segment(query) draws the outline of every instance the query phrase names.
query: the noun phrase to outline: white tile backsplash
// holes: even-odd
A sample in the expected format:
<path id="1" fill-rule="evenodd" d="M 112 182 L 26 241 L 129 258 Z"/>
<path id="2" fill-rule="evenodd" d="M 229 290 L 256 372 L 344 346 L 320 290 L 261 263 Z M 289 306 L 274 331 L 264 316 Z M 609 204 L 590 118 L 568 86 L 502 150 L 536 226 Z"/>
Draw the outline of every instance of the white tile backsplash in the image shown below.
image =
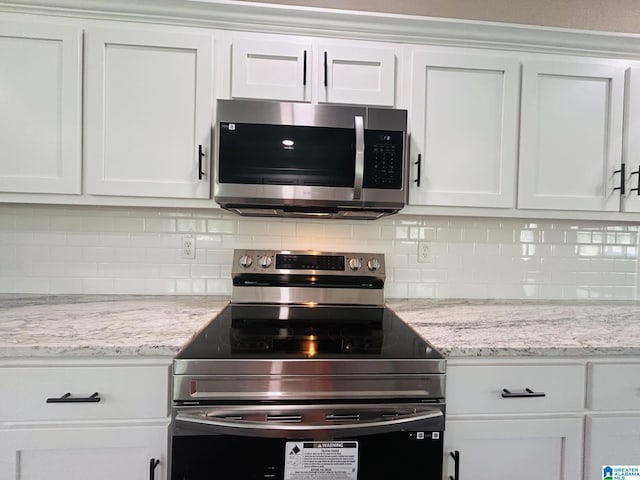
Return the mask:
<path id="1" fill-rule="evenodd" d="M 640 299 L 638 250 L 639 230 L 637 225 L 590 222 L 501 220 L 476 218 L 397 216 L 370 222 L 244 218 L 216 210 L 204 211 L 106 207 L 76 207 L 1 205 L 0 210 L 0 293 L 231 294 L 230 264 L 233 248 L 306 249 L 382 252 L 386 255 L 387 271 L 386 297 L 426 297 L 521 298 L 570 299 Z M 196 239 L 196 259 L 182 259 L 180 250 L 181 238 L 188 235 Z M 430 263 L 417 263 L 418 241 L 430 241 Z"/>

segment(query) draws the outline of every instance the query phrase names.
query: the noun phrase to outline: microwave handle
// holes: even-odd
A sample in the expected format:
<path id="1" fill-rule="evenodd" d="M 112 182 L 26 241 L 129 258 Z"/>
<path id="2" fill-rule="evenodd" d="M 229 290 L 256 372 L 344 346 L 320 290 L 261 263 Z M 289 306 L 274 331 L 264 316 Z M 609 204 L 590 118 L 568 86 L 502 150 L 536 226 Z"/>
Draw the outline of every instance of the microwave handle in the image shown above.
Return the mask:
<path id="1" fill-rule="evenodd" d="M 354 118 L 356 139 L 355 166 L 355 173 L 353 199 L 356 200 L 360 200 L 362 195 L 363 180 L 364 174 L 364 151 L 365 147 L 364 140 L 364 121 L 362 116 L 355 116 Z"/>

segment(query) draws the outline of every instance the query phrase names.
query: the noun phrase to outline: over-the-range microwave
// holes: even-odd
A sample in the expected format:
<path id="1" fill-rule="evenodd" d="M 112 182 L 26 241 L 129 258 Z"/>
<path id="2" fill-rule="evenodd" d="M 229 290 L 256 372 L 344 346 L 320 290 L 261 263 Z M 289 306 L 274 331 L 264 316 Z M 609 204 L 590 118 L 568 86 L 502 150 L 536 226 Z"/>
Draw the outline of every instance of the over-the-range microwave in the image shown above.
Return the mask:
<path id="1" fill-rule="evenodd" d="M 337 105 L 325 105 L 239 100 L 218 100 L 216 128 L 216 168 L 214 194 L 216 202 L 226 209 L 242 215 L 263 216 L 314 216 L 326 218 L 373 219 L 398 212 L 406 204 L 407 188 L 407 110 Z"/>

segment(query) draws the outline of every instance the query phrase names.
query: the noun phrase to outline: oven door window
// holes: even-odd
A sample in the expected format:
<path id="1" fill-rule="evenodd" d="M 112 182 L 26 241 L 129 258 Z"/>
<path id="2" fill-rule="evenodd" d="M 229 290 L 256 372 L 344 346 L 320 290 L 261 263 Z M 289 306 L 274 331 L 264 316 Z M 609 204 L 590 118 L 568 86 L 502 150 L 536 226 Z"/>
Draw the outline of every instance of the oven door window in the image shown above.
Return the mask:
<path id="1" fill-rule="evenodd" d="M 334 439 L 331 442 L 357 443 L 357 471 L 340 473 L 339 469 L 323 468 L 321 456 L 318 462 L 317 469 L 310 477 L 305 475 L 305 469 L 285 468 L 286 457 L 293 443 L 305 443 L 299 439 L 263 438 L 228 435 L 177 435 L 173 437 L 172 471 L 171 480 L 255 480 L 262 479 L 285 480 L 350 480 L 354 478 L 361 480 L 398 479 L 407 480 L 440 480 L 442 476 L 443 445 L 441 432 L 426 432 L 399 431 L 387 433 Z"/>
<path id="2" fill-rule="evenodd" d="M 355 175 L 355 129 L 299 126 L 267 125 L 222 122 L 220 126 L 219 153 L 219 183 L 339 187 L 353 187 Z"/>

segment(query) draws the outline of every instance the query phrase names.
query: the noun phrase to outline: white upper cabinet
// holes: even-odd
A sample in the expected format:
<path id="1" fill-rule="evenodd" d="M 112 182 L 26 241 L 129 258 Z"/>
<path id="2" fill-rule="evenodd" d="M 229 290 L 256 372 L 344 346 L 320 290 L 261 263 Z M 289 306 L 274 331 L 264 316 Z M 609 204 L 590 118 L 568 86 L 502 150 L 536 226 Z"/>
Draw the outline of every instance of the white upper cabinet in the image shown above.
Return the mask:
<path id="1" fill-rule="evenodd" d="M 517 135 L 519 88 L 519 62 L 516 56 L 499 55 L 494 52 L 474 53 L 470 50 L 458 49 L 438 50 L 434 49 L 413 52 L 411 97 L 410 104 L 411 158 L 412 169 L 410 192 L 410 204 L 423 205 L 509 208 L 514 206 L 517 157 Z"/>
<path id="2" fill-rule="evenodd" d="M 624 66 L 585 59 L 541 60 L 524 61 L 523 74 L 518 202 L 518 208 L 599 211 L 620 211 L 620 191 L 616 190 L 623 180 L 619 171 L 621 167 L 624 90 Z"/>
<path id="3" fill-rule="evenodd" d="M 135 29 L 89 28 L 86 35 L 86 190 L 88 194 L 152 197 L 210 198 L 210 135 L 212 115 L 212 36 L 204 34 Z"/>
<path id="4" fill-rule="evenodd" d="M 318 87 L 318 102 L 389 106 L 393 106 L 395 102 L 395 50 L 378 47 L 374 48 L 336 45 L 319 45 L 318 70 L 322 75 Z"/>
<path id="5" fill-rule="evenodd" d="M 0 192 L 54 193 L 81 194 L 81 56 L 82 32 L 79 27 L 50 24 L 45 20 L 37 23 L 21 23 L 1 20 L 0 28 Z"/>
<path id="6" fill-rule="evenodd" d="M 396 50 L 382 45 L 372 46 L 368 43 L 343 41 L 317 43 L 314 39 L 291 38 L 269 35 L 260 35 L 251 37 L 231 39 L 231 83 L 230 94 L 232 98 L 243 98 L 303 102 L 358 104 L 390 106 L 395 105 L 396 89 Z"/>
<path id="7" fill-rule="evenodd" d="M 311 45 L 288 42 L 248 40 L 239 39 L 232 42 L 231 72 L 231 96 L 235 98 L 268 99 L 284 101 L 310 101 L 311 95 L 309 72 L 312 50 Z"/>
<path id="8" fill-rule="evenodd" d="M 640 212 L 640 67 L 632 67 L 627 70 L 627 93 L 625 115 L 625 126 L 623 150 L 623 157 L 625 165 L 625 192 L 623 196 L 623 201 L 622 210 L 626 212 Z"/>

